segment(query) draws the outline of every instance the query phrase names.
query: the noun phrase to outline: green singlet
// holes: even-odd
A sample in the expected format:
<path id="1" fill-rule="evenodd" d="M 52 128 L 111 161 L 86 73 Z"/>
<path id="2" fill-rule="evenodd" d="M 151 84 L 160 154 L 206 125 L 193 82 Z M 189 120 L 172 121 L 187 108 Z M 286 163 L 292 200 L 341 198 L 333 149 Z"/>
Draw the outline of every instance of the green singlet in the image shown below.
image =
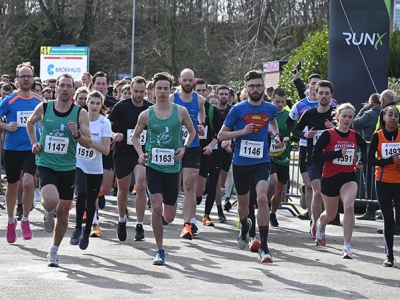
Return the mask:
<path id="1" fill-rule="evenodd" d="M 49 168 L 58 171 L 70 171 L 76 169 L 76 149 L 77 141 L 73 136 L 68 127 L 68 122 L 71 121 L 79 124 L 78 118 L 79 116 L 80 106 L 71 103 L 71 107 L 65 114 L 54 110 L 54 101 L 49 101 L 43 117 L 42 132 L 40 142 L 42 149 L 40 153 L 36 155 L 36 165 Z"/>
<path id="2" fill-rule="evenodd" d="M 146 153 L 148 153 L 148 159 L 146 166 L 150 167 L 155 170 L 165 173 L 176 173 L 180 171 L 181 167 L 181 161 L 175 162 L 173 158 L 175 155 L 176 150 L 182 146 L 182 131 L 178 111 L 178 105 L 173 104 L 172 114 L 168 119 L 162 120 L 156 117 L 154 110 L 154 106 L 149 107 L 149 116 L 147 137 L 147 141 L 145 147 Z"/>

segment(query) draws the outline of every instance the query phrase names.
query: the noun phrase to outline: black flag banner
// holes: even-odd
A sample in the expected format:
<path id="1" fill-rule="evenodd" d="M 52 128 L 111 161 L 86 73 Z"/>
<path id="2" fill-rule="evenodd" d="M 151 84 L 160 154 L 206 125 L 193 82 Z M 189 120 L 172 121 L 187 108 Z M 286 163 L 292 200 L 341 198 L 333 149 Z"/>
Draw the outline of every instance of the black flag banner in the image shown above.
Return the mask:
<path id="1" fill-rule="evenodd" d="M 366 102 L 371 94 L 377 92 L 379 93 L 386 89 L 388 84 L 388 66 L 391 0 L 330 0 L 330 6 L 329 27 L 328 78 L 334 85 L 334 97 L 339 103 L 350 102 L 355 106 L 357 110 L 361 108 L 361 103 Z"/>

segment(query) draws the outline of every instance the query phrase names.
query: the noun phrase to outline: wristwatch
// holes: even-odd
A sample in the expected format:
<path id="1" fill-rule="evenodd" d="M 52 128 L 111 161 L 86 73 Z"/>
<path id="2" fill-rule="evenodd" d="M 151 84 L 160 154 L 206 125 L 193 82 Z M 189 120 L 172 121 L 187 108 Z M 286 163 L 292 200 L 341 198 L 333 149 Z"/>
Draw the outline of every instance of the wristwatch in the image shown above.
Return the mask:
<path id="1" fill-rule="evenodd" d="M 81 137 L 81 131 L 80 130 L 76 131 L 78 132 L 78 136 L 73 138 L 77 139 Z"/>

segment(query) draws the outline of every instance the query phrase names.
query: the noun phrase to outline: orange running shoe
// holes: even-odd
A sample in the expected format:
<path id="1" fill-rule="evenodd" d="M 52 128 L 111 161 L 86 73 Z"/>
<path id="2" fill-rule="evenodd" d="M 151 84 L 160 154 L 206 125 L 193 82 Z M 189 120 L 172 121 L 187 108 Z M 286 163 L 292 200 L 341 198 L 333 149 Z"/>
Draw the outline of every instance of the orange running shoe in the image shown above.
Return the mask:
<path id="1" fill-rule="evenodd" d="M 101 229 L 99 225 L 99 224 L 94 223 L 92 229 L 91 234 L 90 232 L 90 237 L 100 237 L 102 233 Z"/>
<path id="2" fill-rule="evenodd" d="M 202 221 L 203 225 L 208 226 L 214 226 L 214 224 L 210 218 L 209 215 L 204 215 Z"/>
<path id="3" fill-rule="evenodd" d="M 181 233 L 180 237 L 183 238 L 190 240 L 192 240 L 193 236 L 192 232 L 192 228 L 191 224 L 187 223 L 185 223 L 184 227 Z"/>

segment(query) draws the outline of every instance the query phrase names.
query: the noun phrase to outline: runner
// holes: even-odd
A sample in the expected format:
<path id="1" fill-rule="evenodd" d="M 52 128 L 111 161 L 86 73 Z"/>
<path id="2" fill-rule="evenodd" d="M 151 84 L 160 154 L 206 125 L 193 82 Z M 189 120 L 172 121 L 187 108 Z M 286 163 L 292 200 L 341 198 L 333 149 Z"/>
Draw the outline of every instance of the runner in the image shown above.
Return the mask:
<path id="1" fill-rule="evenodd" d="M 321 185 L 321 192 L 325 211 L 320 214 L 317 221 L 316 244 L 325 246 L 326 242 L 325 235 L 325 228 L 328 223 L 335 218 L 338 210 L 338 204 L 340 199 L 343 201 L 344 215 L 342 224 L 344 241 L 343 250 L 343 258 L 352 260 L 353 256 L 350 246 L 350 240 L 353 232 L 355 219 L 354 214 L 354 205 L 358 188 L 356 174 L 355 172 L 356 168 L 362 171 L 365 165 L 367 153 L 367 144 L 360 134 L 350 128 L 355 114 L 355 107 L 349 103 L 340 104 L 334 116 L 339 126 L 324 131 L 319 138 L 314 148 L 312 156 L 313 160 L 319 163 L 323 163 L 323 167 Z M 358 146 L 361 150 L 361 157 L 356 163 L 356 149 Z M 319 90 L 322 91 L 322 85 Z"/>
<path id="2" fill-rule="evenodd" d="M 183 156 L 196 135 L 192 121 L 186 108 L 169 102 L 169 96 L 174 79 L 169 73 L 158 73 L 153 77 L 154 93 L 156 100 L 156 104 L 140 114 L 132 139 L 133 145 L 139 156 L 139 163 L 146 166 L 146 171 L 147 183 L 150 196 L 152 211 L 152 225 L 157 247 L 157 254 L 153 261 L 154 265 L 165 265 L 165 252 L 163 248 L 163 217 L 168 224 L 173 221 L 175 217 L 177 205 L 179 172 L 181 168 L 181 161 Z M 141 144 L 141 134 L 147 125 L 148 131 L 148 136 L 144 154 Z M 182 122 L 186 127 L 188 134 L 182 146 L 182 141 L 181 126 Z"/>
<path id="3" fill-rule="evenodd" d="M 216 107 L 215 107 L 206 101 L 204 105 L 206 114 L 206 124 L 204 132 L 204 135 L 200 136 L 200 145 L 202 150 L 199 174 L 196 183 L 196 197 L 197 205 L 201 204 L 203 192 L 207 194 L 205 205 L 204 214 L 202 221 L 203 225 L 208 226 L 215 226 L 209 215 L 216 200 L 216 189 L 221 167 L 221 156 L 218 143 L 216 136 L 220 129 L 222 124 L 221 117 Z M 195 91 L 202 96 L 206 98 L 207 84 L 203 79 L 198 79 L 195 85 Z M 221 198 L 217 201 L 218 217 L 220 222 L 225 222 L 226 218 L 223 212 L 221 204 Z"/>
<path id="4" fill-rule="evenodd" d="M 245 85 L 249 95 L 249 99 L 234 106 L 229 113 L 221 130 L 218 135 L 218 140 L 222 141 L 236 139 L 236 144 L 233 159 L 233 170 L 234 180 L 237 192 L 238 206 L 238 211 L 241 224 L 241 228 L 238 240 L 238 247 L 245 250 L 249 242 L 249 230 L 253 224 L 248 217 L 249 213 L 249 193 L 251 180 L 255 185 L 256 189 L 258 206 L 257 219 L 261 241 L 260 252 L 261 262 L 265 262 L 272 263 L 272 257 L 269 251 L 267 243 L 269 227 L 269 212 L 267 194 L 270 169 L 270 164 L 268 134 L 269 130 L 274 136 L 275 144 L 278 148 L 281 144 L 278 125 L 275 119 L 277 109 L 275 105 L 262 101 L 265 87 L 263 79 L 263 72 L 256 70 L 248 72 L 245 76 Z"/>
<path id="5" fill-rule="evenodd" d="M 399 118 L 399 111 L 394 105 L 390 105 L 382 109 L 382 116 L 380 124 L 380 130 L 372 135 L 368 157 L 368 165 L 376 166 L 375 173 L 376 187 L 379 204 L 382 212 L 384 225 L 383 233 L 384 237 L 385 249 L 387 257 L 383 264 L 386 267 L 393 267 L 394 263 L 394 254 L 393 250 L 394 238 L 394 226 L 396 222 L 400 227 L 400 163 L 399 157 L 400 149 L 400 129 L 398 128 Z M 395 209 L 395 219 L 393 215 L 393 202 Z"/>
<path id="6" fill-rule="evenodd" d="M 134 171 L 136 187 L 136 194 L 135 205 L 137 218 L 135 240 L 138 241 L 145 240 L 143 225 L 143 221 L 145 212 L 147 195 L 146 192 L 146 178 L 145 167 L 138 163 L 138 154 L 133 146 L 131 137 L 137 124 L 137 119 L 140 113 L 146 110 L 152 104 L 144 99 L 146 88 L 146 82 L 144 78 L 140 76 L 133 77 L 131 88 L 132 92 L 132 97 L 117 103 L 113 108 L 109 115 L 109 119 L 113 129 L 113 137 L 115 141 L 115 151 L 113 157 L 118 186 L 117 196 L 119 217 L 118 222 L 117 235 L 120 241 L 125 241 L 127 237 L 127 231 L 126 227 L 127 221 L 126 213 L 129 189 L 131 180 L 131 172 Z M 142 131 L 141 144 L 144 145 L 146 141 L 146 131 Z"/>
<path id="7" fill-rule="evenodd" d="M 105 197 L 109 192 L 111 188 L 113 182 L 114 176 L 114 172 L 113 151 L 111 151 L 107 156 L 105 155 L 102 156 L 103 164 L 103 179 L 98 199 L 98 207 L 102 210 L 105 206 L 106 201 Z M 107 108 L 111 110 L 118 101 L 110 95 L 107 95 L 107 89 L 109 84 L 109 80 L 107 76 L 104 72 L 100 71 L 94 75 L 92 80 L 93 84 L 93 89 L 99 91 L 105 98 L 104 104 Z M 111 148 L 113 148 L 113 140 L 111 143 Z"/>
<path id="8" fill-rule="evenodd" d="M 309 96 L 304 98 L 296 103 L 292 108 L 290 112 L 289 116 L 286 121 L 287 127 L 291 133 L 295 126 L 295 122 L 299 119 L 305 111 L 318 105 L 318 99 L 316 98 L 315 87 L 318 82 L 322 79 L 322 75 L 314 73 L 309 76 L 308 79 Z M 300 219 L 307 220 L 311 220 L 312 208 L 312 195 L 313 193 L 309 176 L 307 170 L 306 162 L 307 150 L 307 138 L 301 137 L 299 145 L 300 145 L 299 156 L 299 166 L 302 178 L 305 186 L 304 188 L 304 192 L 306 200 L 307 212 L 298 216 Z M 304 86 L 300 79 L 296 79 L 298 80 L 294 80 L 295 85 L 299 84 L 299 81 Z"/>
<path id="9" fill-rule="evenodd" d="M 289 131 L 285 123 L 286 120 L 289 115 L 288 111 L 284 109 L 286 102 L 286 93 L 283 89 L 278 87 L 279 88 L 274 89 L 272 93 L 271 101 L 277 108 L 277 114 L 276 118 L 278 125 L 280 134 L 283 136 L 283 140 L 282 147 L 278 148 L 274 145 L 272 137 L 271 138 L 270 152 L 271 160 L 271 174 L 269 190 L 269 198 L 271 202 L 270 224 L 275 227 L 279 226 L 276 216 L 276 212 L 280 205 L 283 199 L 284 188 L 289 178 L 290 150 L 290 142 Z"/>
<path id="10" fill-rule="evenodd" d="M 36 166 L 37 164 L 42 196 L 42 203 L 43 207 L 46 211 L 44 219 L 44 226 L 47 231 L 54 229 L 54 219 L 53 210 L 57 208 L 57 220 L 53 236 L 53 244 L 50 248 L 48 256 L 48 266 L 55 267 L 59 265 L 57 252 L 63 238 L 68 227 L 69 213 L 69 209 L 73 198 L 75 177 L 76 161 L 76 149 L 78 141 L 83 147 L 91 148 L 92 140 L 90 136 L 89 121 L 87 112 L 71 102 L 74 90 L 74 84 L 73 77 L 68 74 L 64 74 L 57 78 L 56 87 L 56 99 L 47 103 L 43 103 L 38 105 L 30 117 L 27 122 L 27 130 L 32 147 L 32 151 L 36 156 Z M 39 143 L 37 140 L 35 130 L 35 124 L 40 121 L 42 122 L 42 135 Z"/>
<path id="11" fill-rule="evenodd" d="M 75 245 L 79 245 L 80 249 L 84 250 L 88 247 L 92 224 L 96 208 L 95 204 L 101 184 L 103 175 L 102 155 L 108 155 L 110 148 L 110 141 L 112 134 L 110 121 L 105 117 L 107 110 L 104 106 L 104 97 L 99 91 L 93 91 L 88 96 L 87 105 L 89 116 L 89 120 L 90 132 L 93 140 L 92 147 L 89 149 L 78 144 L 77 149 L 77 153 L 76 170 L 75 174 L 76 178 L 75 183 L 77 192 L 76 209 L 76 225 L 70 240 L 70 244 Z M 86 210 L 86 226 L 82 229 L 83 215 Z"/>
<path id="12" fill-rule="evenodd" d="M 8 218 L 6 237 L 8 243 L 13 243 L 17 240 L 16 227 L 18 222 L 13 213 L 16 203 L 20 182 L 21 170 L 22 172 L 22 193 L 23 215 L 21 219 L 21 234 L 23 239 L 30 240 L 33 236 L 30 226 L 29 218 L 29 214 L 32 208 L 34 197 L 34 179 L 36 171 L 35 158 L 31 148 L 26 130 L 26 124 L 27 120 L 38 104 L 44 102 L 44 100 L 32 92 L 31 88 L 34 82 L 34 67 L 29 63 L 21 63 L 16 69 L 17 79 L 19 83 L 19 90 L 9 95 L 1 102 L 0 109 L 0 117 L 6 117 L 6 123 L 0 122 L 0 129 L 6 131 L 4 150 L 4 163 L 6 171 L 7 181 L 6 199 Z M 39 127 L 34 128 L 34 134 L 39 136 Z"/>
<path id="13" fill-rule="evenodd" d="M 184 227 L 181 233 L 181 237 L 190 240 L 200 232 L 196 224 L 196 206 L 195 183 L 199 173 L 200 165 L 201 150 L 198 136 L 197 134 L 193 141 L 188 147 L 188 150 L 185 154 L 182 160 L 182 173 L 184 192 L 184 203 L 183 207 L 184 221 Z M 173 103 L 184 106 L 188 110 L 194 126 L 196 130 L 198 130 L 200 135 L 203 135 L 205 122 L 205 111 L 204 107 L 205 99 L 192 90 L 196 82 L 193 71 L 189 69 L 184 69 L 180 75 L 179 82 L 181 86 L 181 89 L 170 96 L 169 99 Z M 187 134 L 186 127 L 182 127 L 182 133 L 185 138 Z"/>
<path id="14" fill-rule="evenodd" d="M 315 237 L 316 229 L 316 222 L 323 210 L 323 207 L 321 191 L 321 180 L 323 164 L 312 160 L 311 156 L 312 154 L 313 148 L 323 131 L 327 129 L 334 128 L 335 126 L 332 122 L 333 118 L 332 113 L 336 107 L 330 104 L 333 91 L 333 87 L 332 83 L 326 80 L 320 80 L 315 86 L 316 93 L 318 101 L 318 106 L 310 109 L 304 112 L 292 133 L 297 137 L 306 138 L 307 142 L 305 160 L 309 179 L 313 190 L 311 207 L 312 215 L 310 226 L 310 232 L 313 237 Z M 302 179 L 306 178 L 304 175 Z"/>

